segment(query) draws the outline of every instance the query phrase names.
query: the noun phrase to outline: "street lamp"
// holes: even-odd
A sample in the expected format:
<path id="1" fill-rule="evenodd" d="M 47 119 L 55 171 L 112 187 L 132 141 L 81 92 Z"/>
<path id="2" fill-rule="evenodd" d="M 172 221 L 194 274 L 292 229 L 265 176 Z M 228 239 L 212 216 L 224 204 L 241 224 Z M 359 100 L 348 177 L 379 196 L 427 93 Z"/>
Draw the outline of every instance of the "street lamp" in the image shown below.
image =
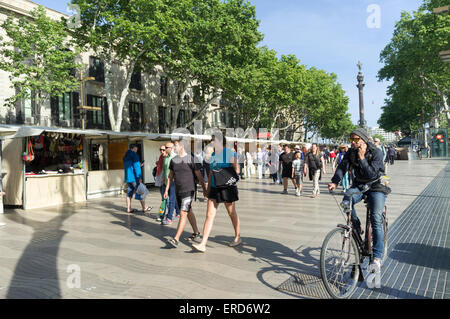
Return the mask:
<path id="1" fill-rule="evenodd" d="M 87 77 L 83 79 L 81 79 L 80 89 L 81 99 L 81 104 L 83 104 L 77 108 L 81 110 L 82 110 L 82 128 L 84 131 L 85 127 L 85 119 L 87 110 L 96 111 L 102 110 L 101 109 L 101 107 L 86 106 L 84 102 L 84 95 L 83 90 L 85 82 L 90 81 L 94 81 L 95 79 L 95 77 Z"/>

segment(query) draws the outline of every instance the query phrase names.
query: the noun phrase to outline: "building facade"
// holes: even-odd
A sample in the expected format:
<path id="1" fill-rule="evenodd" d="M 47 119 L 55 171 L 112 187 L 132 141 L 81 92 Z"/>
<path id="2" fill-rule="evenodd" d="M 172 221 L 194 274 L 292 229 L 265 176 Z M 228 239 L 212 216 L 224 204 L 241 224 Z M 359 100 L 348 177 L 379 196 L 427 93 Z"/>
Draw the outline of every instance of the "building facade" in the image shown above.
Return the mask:
<path id="1" fill-rule="evenodd" d="M 80 54 L 78 62 L 84 65 L 83 69 L 75 75 L 80 81 L 80 89 L 55 97 L 43 102 L 38 113 L 32 100 L 23 100 L 13 107 L 5 107 L 5 101 L 15 94 L 7 72 L 0 71 L 0 124 L 14 124 L 33 125 L 49 127 L 82 128 L 83 118 L 86 129 L 92 129 L 111 130 L 108 114 L 108 105 L 106 99 L 104 71 L 104 63 L 91 51 Z M 153 73 L 136 72 L 133 74 L 127 98 L 123 109 L 121 131 L 135 131 L 157 133 L 169 133 L 171 127 L 182 127 L 198 113 L 199 106 L 191 89 L 183 98 L 184 102 L 176 119 L 174 113 L 174 86 L 164 73 L 161 67 L 156 67 Z M 234 116 L 229 104 L 219 98 L 212 101 L 201 117 L 204 128 L 213 127 L 234 127 Z M 0 0 L 0 24 L 9 16 L 29 16 L 29 12 L 39 6 L 29 0 Z M 124 70 L 120 64 L 113 64 L 113 71 L 114 77 L 112 83 L 119 87 L 124 85 L 125 80 L 123 76 Z M 48 16 L 55 19 L 69 16 L 45 7 Z M 79 110 L 81 105 L 97 107 L 102 110 L 90 111 Z M 82 84 L 81 79 L 94 76 L 95 80 L 86 81 Z M 113 98 L 118 100 L 118 93 L 113 89 Z M 0 27 L 0 35 L 5 38 L 5 32 Z"/>
<path id="2" fill-rule="evenodd" d="M 400 135 L 396 135 L 396 134 L 391 132 L 387 132 L 383 129 L 378 127 L 372 127 L 371 126 L 370 131 L 371 136 L 378 135 L 379 135 L 383 137 L 385 142 L 388 143 L 390 143 L 398 141 Z"/>

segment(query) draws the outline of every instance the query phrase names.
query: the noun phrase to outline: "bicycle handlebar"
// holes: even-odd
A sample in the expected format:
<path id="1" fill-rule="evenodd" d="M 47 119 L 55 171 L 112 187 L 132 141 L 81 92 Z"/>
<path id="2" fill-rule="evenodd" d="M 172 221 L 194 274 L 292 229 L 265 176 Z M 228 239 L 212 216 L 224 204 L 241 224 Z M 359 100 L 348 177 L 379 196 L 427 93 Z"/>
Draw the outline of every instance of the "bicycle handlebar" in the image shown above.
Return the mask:
<path id="1" fill-rule="evenodd" d="M 345 192 L 337 192 L 333 190 L 329 190 L 330 194 L 340 196 L 349 196 L 362 194 L 366 191 L 354 192 L 349 193 Z"/>

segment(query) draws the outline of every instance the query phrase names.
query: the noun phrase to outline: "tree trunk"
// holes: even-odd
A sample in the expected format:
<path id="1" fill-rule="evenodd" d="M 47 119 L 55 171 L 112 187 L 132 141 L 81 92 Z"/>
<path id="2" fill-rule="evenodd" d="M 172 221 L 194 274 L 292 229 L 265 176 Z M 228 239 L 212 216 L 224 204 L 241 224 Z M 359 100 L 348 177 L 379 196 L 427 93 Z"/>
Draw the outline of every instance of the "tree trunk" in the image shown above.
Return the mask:
<path id="1" fill-rule="evenodd" d="M 104 63 L 105 81 L 105 88 L 106 96 L 108 107 L 108 114 L 111 126 L 111 130 L 115 130 L 116 126 L 116 119 L 114 113 L 114 107 L 112 95 L 112 78 L 111 80 L 112 72 L 111 70 L 112 66 L 112 60 L 111 56 L 103 58 Z"/>

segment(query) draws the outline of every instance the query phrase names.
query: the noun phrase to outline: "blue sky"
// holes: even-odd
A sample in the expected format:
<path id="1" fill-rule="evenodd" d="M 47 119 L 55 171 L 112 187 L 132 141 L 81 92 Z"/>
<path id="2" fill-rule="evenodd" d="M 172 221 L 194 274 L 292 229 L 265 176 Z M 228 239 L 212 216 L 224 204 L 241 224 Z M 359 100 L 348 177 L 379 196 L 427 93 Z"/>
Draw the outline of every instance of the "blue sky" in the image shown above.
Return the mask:
<path id="1" fill-rule="evenodd" d="M 363 73 L 365 77 L 365 85 L 364 94 L 366 119 L 369 126 L 376 126 L 386 94 L 387 82 L 378 82 L 376 77 L 378 70 L 383 66 L 379 62 L 379 55 L 381 51 L 391 39 L 395 24 L 400 18 L 401 11 L 407 11 L 411 12 L 420 6 L 423 0 L 248 0 L 256 7 L 257 17 L 260 22 L 260 30 L 265 36 L 263 43 L 280 54 L 295 54 L 301 62 L 309 67 L 315 67 L 337 74 L 338 79 L 350 100 L 349 107 L 353 122 L 357 124 L 359 117 L 359 106 L 356 76 L 358 72 L 357 64 L 359 60 L 363 63 Z M 380 28 L 368 28 L 367 21 L 372 12 L 367 12 L 368 6 L 374 4 L 380 7 Z M 35 2 L 64 13 L 68 13 L 65 0 L 33 0 Z"/>

